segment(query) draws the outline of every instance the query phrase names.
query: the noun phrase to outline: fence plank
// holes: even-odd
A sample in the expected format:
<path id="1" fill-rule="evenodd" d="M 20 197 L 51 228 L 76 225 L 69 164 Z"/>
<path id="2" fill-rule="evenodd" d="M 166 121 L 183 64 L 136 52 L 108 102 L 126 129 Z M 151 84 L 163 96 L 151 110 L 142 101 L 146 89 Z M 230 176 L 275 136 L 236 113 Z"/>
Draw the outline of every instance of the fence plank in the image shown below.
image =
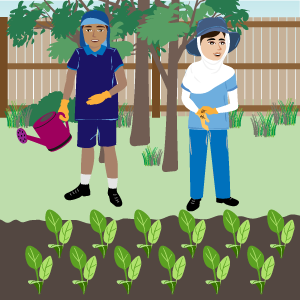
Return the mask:
<path id="1" fill-rule="evenodd" d="M 42 74 L 42 70 L 34 70 L 34 103 L 36 103 L 36 104 L 41 100 L 44 95 L 43 94 L 43 88 L 41 78 Z M 41 63 L 42 61 L 42 57 L 41 59 L 42 54 L 41 49 L 41 36 L 40 34 L 36 34 L 38 35 L 34 36 L 34 45 L 33 43 L 34 49 L 34 63 Z M 40 31 L 35 28 L 35 31 Z"/>
<path id="2" fill-rule="evenodd" d="M 63 89 L 59 89 L 59 70 L 56 70 L 52 69 L 50 73 L 51 83 L 50 91 L 52 92 L 57 91 L 61 91 L 62 93 L 64 92 Z M 56 38 L 55 40 L 54 36 L 51 36 L 51 39 L 49 47 L 53 44 L 56 43 Z M 58 63 L 58 58 L 52 59 L 54 58 L 50 58 L 50 60 L 51 64 L 56 63 Z M 75 76 L 74 85 L 75 86 L 76 85 L 76 78 Z M 74 87 L 74 91 L 75 89 L 75 87 Z"/>
<path id="3" fill-rule="evenodd" d="M 287 54 L 286 47 L 290 45 L 288 45 L 287 38 L 286 34 L 287 30 L 286 28 L 279 28 L 279 55 L 279 63 L 286 63 L 286 52 Z M 279 91 L 279 98 L 285 105 L 287 101 L 286 92 L 286 83 L 287 70 L 279 70 L 279 80 L 278 85 L 280 86 Z M 279 21 L 286 21 L 286 18 L 279 18 Z"/>
<path id="4" fill-rule="evenodd" d="M 17 70 L 8 70 L 8 104 L 12 104 L 12 102 L 17 103 L 17 98 L 16 93 L 17 81 L 16 83 L 17 77 Z M 9 40 L 8 41 L 8 63 L 16 63 L 16 59 L 17 47 L 13 47 L 13 39 L 10 38 L 10 36 L 8 36 Z"/>
<path id="5" fill-rule="evenodd" d="M 17 74 L 16 89 L 16 95 L 17 101 L 15 102 L 19 105 L 21 105 L 23 103 L 25 103 L 25 88 L 26 84 L 25 79 L 25 70 L 17 70 Z M 19 63 L 25 63 L 25 52 L 26 44 L 24 48 L 24 46 L 20 47 L 16 47 L 17 53 L 17 57 L 16 62 Z"/>
<path id="6" fill-rule="evenodd" d="M 262 82 L 261 81 L 262 91 L 262 103 L 265 105 L 271 105 L 270 98 L 270 77 L 271 71 L 269 70 L 262 70 L 262 78 L 261 76 Z M 271 62 L 270 57 L 270 49 L 271 51 L 270 44 L 270 40 L 271 42 L 270 35 L 270 28 L 262 28 L 262 46 L 261 53 L 262 57 L 262 62 L 269 63 Z M 266 21 L 270 20 L 270 18 L 262 18 L 262 21 Z"/>
<path id="7" fill-rule="evenodd" d="M 237 80 L 238 92 L 238 105 L 244 105 L 245 97 L 245 70 L 235 70 Z M 237 53 L 236 52 L 237 58 L 237 63 L 244 63 L 245 61 L 245 31 L 244 29 L 240 29 L 242 30 L 242 34 L 240 37 L 240 41 L 236 49 Z M 229 101 L 230 103 L 230 98 Z M 245 111 L 244 114 L 245 116 Z"/>
<path id="8" fill-rule="evenodd" d="M 300 28 L 296 28 L 296 62 L 300 62 Z M 296 91 L 295 100 L 295 104 L 300 104 L 300 101 L 297 102 L 297 95 L 300 95 L 300 90 L 296 84 Z M 300 70 L 296 70 L 296 74 L 295 83 L 299 82 L 300 76 Z M 298 17 L 297 16 L 296 21 L 300 21 L 300 17 Z M 299 115 L 300 115 L 299 111 L 298 114 Z"/>
<path id="9" fill-rule="evenodd" d="M 127 96 L 126 103 L 129 105 L 133 105 L 134 101 L 134 95 L 135 77 L 135 70 L 127 70 L 127 78 L 126 76 L 127 82 Z M 132 35 L 127 35 L 125 38 L 125 40 L 133 44 L 135 43 L 134 40 L 134 36 Z M 134 56 L 127 57 L 129 56 L 125 57 L 126 63 L 134 63 Z"/>
<path id="10" fill-rule="evenodd" d="M 278 63 L 278 36 L 278 28 L 275 27 L 270 29 L 271 31 L 271 36 L 270 34 L 271 40 L 271 50 L 272 50 L 270 54 L 271 59 L 271 63 Z M 278 105 L 279 94 L 278 93 L 278 70 L 271 70 L 271 105 L 273 104 Z M 271 21 L 278 21 L 278 18 L 271 17 Z"/>
<path id="11" fill-rule="evenodd" d="M 253 105 L 253 70 L 245 70 L 245 101 L 245 105 Z M 250 29 L 244 31 L 245 35 L 245 62 L 248 63 L 253 63 L 253 34 L 254 28 L 248 28 Z M 252 114 L 253 113 L 247 112 L 245 112 L 244 116 L 251 116 Z M 249 18 L 249 20 L 253 20 L 253 18 Z"/>
<path id="12" fill-rule="evenodd" d="M 265 104 L 267 103 L 262 103 L 261 88 L 261 70 L 259 69 L 257 70 L 253 70 L 254 81 L 253 82 L 253 104 L 258 105 Z M 253 31 L 253 41 L 254 39 L 253 46 L 254 51 L 253 54 L 253 62 L 256 63 L 261 63 L 261 44 L 262 46 L 261 37 L 261 28 L 254 28 Z M 261 21 L 261 18 L 256 17 L 255 19 L 254 17 L 254 21 Z"/>
<path id="13" fill-rule="evenodd" d="M 287 43 L 288 47 L 287 56 L 287 62 L 290 63 L 295 63 L 295 28 L 287 28 Z M 295 70 L 287 70 L 287 98 L 292 98 L 292 103 L 293 101 L 295 105 Z M 289 21 L 293 21 L 296 19 L 291 17 L 286 19 Z"/>
<path id="14" fill-rule="evenodd" d="M 42 58 L 41 56 L 42 62 L 43 63 L 50 63 L 49 50 L 47 51 L 48 47 L 49 49 L 50 39 L 50 32 L 51 31 L 47 30 L 41 35 L 42 54 Z M 43 97 L 47 96 L 50 92 L 50 70 L 42 70 L 42 75 L 43 93 Z M 41 30 L 37 30 L 38 34 L 40 34 Z"/>
<path id="15" fill-rule="evenodd" d="M 30 105 L 34 103 L 34 92 L 33 87 L 34 83 L 33 74 L 33 70 L 27 69 L 25 71 L 25 82 L 26 86 L 25 101 L 26 105 Z M 26 42 L 22 47 L 26 48 L 25 53 L 26 51 L 25 58 L 25 63 L 33 63 L 33 44 L 30 43 L 32 42 L 29 42 L 27 48 L 26 46 Z"/>

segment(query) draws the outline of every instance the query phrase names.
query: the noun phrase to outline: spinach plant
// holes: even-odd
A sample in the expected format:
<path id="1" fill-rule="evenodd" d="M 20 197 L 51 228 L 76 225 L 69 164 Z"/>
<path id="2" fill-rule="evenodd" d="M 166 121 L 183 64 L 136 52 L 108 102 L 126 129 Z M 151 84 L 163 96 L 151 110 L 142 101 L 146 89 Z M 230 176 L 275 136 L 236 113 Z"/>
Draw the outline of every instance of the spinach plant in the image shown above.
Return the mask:
<path id="1" fill-rule="evenodd" d="M 153 244 L 155 244 L 158 240 L 161 230 L 161 224 L 160 220 L 155 221 L 151 227 L 151 220 L 148 215 L 144 212 L 140 210 L 136 210 L 134 216 L 134 222 L 136 227 L 138 231 L 142 232 L 144 234 L 145 238 L 146 245 L 142 244 L 137 244 L 138 249 L 139 248 L 143 248 L 147 256 L 147 258 L 149 258 L 152 248 Z M 146 233 L 149 231 L 148 235 L 149 243 L 152 245 L 148 245 Z"/>
<path id="2" fill-rule="evenodd" d="M 72 222 L 71 220 L 67 221 L 62 227 L 62 220 L 60 216 L 55 212 L 52 210 L 47 210 L 45 220 L 46 218 L 46 225 L 49 231 L 55 233 L 57 244 L 48 244 L 49 249 L 50 248 L 54 248 L 58 255 L 58 258 L 60 258 L 64 246 L 69 240 L 70 239 L 73 227 Z M 59 237 L 59 241 L 63 244 L 61 245 L 59 244 L 58 239 L 58 235 L 57 237 L 58 232 L 60 232 Z"/>
<path id="3" fill-rule="evenodd" d="M 126 280 L 117 280 L 117 284 L 122 284 L 125 288 L 127 292 L 128 295 L 132 286 L 132 281 L 135 280 L 138 276 L 140 271 L 141 265 L 141 260 L 140 256 L 138 256 L 132 261 L 131 262 L 131 257 L 128 251 L 124 248 L 120 246 L 116 246 L 114 252 L 114 258 L 116 263 L 118 267 L 124 270 Z M 132 280 L 128 280 L 126 270 L 128 267 L 128 277 Z"/>
<path id="4" fill-rule="evenodd" d="M 72 265 L 76 268 L 80 270 L 81 280 L 73 280 L 72 283 L 74 284 L 78 284 L 82 290 L 84 295 L 87 287 L 88 281 L 89 280 L 91 280 L 94 276 L 97 265 L 97 261 L 96 256 L 91 257 L 88 261 L 86 255 L 80 248 L 76 246 L 72 246 L 70 250 L 70 258 Z M 82 276 L 82 270 L 84 267 L 84 273 Z M 83 275 L 84 277 L 87 281 L 83 281 Z"/>
<path id="5" fill-rule="evenodd" d="M 103 256 L 104 259 L 107 251 L 108 245 L 108 244 L 112 243 L 115 237 L 117 229 L 117 224 L 115 220 L 112 220 L 107 226 L 107 222 L 106 219 L 100 212 L 96 210 L 92 210 L 90 214 L 90 223 L 93 230 L 100 234 L 101 244 L 92 244 L 93 248 L 98 248 L 101 252 Z M 103 244 L 103 240 L 102 233 L 104 230 L 104 241 L 106 245 Z"/>
<path id="6" fill-rule="evenodd" d="M 177 282 L 177 280 L 181 279 L 182 276 L 185 269 L 186 263 L 185 256 L 181 256 L 175 263 L 175 255 L 168 247 L 162 246 L 159 248 L 159 260 L 161 264 L 164 268 L 168 269 L 170 278 L 170 280 L 162 280 L 161 283 L 163 284 L 167 284 L 169 287 L 173 295 Z M 172 273 L 173 277 L 176 281 L 172 281 L 171 272 L 172 267 L 173 269 Z"/>
<path id="7" fill-rule="evenodd" d="M 209 246 L 205 246 L 203 250 L 203 257 L 205 265 L 209 268 L 213 270 L 214 278 L 214 280 L 205 280 L 206 284 L 211 284 L 214 288 L 216 292 L 217 295 L 218 293 L 220 288 L 221 282 L 221 280 L 223 280 L 227 277 L 228 271 L 229 273 L 230 261 L 229 256 L 224 257 L 220 263 L 220 257 L 217 251 L 211 247 Z M 217 271 L 217 276 L 220 281 L 216 281 L 216 276 L 215 269 L 218 268 Z"/>
<path id="8" fill-rule="evenodd" d="M 40 252 L 35 248 L 31 246 L 27 246 L 25 252 L 25 256 L 28 266 L 34 269 L 36 273 L 37 280 L 29 280 L 28 283 L 30 284 L 34 284 L 37 290 L 38 290 L 38 294 L 40 294 L 42 287 L 44 283 L 44 280 L 48 279 L 49 276 L 53 265 L 52 257 L 48 256 L 43 262 L 42 260 L 42 256 Z M 39 276 L 38 276 L 38 268 L 40 268 L 39 271 Z M 38 278 L 42 279 L 42 281 Z"/>
<path id="9" fill-rule="evenodd" d="M 185 210 L 181 210 L 179 213 L 179 217 L 178 218 L 180 227 L 184 232 L 188 233 L 189 237 L 190 244 L 182 244 L 181 247 L 183 248 L 187 248 L 191 254 L 192 258 L 193 258 L 198 244 L 203 240 L 204 234 L 206 229 L 206 225 L 204 220 L 200 221 L 195 227 L 195 219 L 189 212 Z M 192 244 L 191 235 L 192 231 L 193 233 L 192 238 L 195 245 Z"/>
<path id="10" fill-rule="evenodd" d="M 231 248 L 234 252 L 236 256 L 237 259 L 239 254 L 240 253 L 241 245 L 245 243 L 249 235 L 250 229 L 250 224 L 249 220 L 245 220 L 240 227 L 240 221 L 237 215 L 233 212 L 229 210 L 225 210 L 223 214 L 223 223 L 225 227 L 226 230 L 233 234 L 234 242 L 234 244 L 226 244 L 226 248 Z M 238 231 L 237 236 L 237 240 L 240 245 L 236 245 L 236 238 L 235 234 L 237 230 Z"/>
<path id="11" fill-rule="evenodd" d="M 253 246 L 249 246 L 248 248 L 247 255 L 250 266 L 257 270 L 259 279 L 259 281 L 253 280 L 250 281 L 251 284 L 256 284 L 260 291 L 260 294 L 262 294 L 266 282 L 271 276 L 272 275 L 275 264 L 274 258 L 275 257 L 271 256 L 265 261 L 264 260 L 264 256 L 262 252 L 257 248 Z M 261 277 L 260 276 L 260 274 L 259 269 L 262 268 L 261 272 Z M 263 282 L 261 278 L 265 279 Z"/>
<path id="12" fill-rule="evenodd" d="M 279 245 L 275 244 L 271 244 L 270 247 L 272 248 L 276 248 L 280 255 L 280 259 L 281 257 L 282 259 L 286 244 L 290 243 L 291 240 L 295 229 L 294 220 L 290 220 L 284 227 L 284 220 L 283 218 L 279 213 L 274 210 L 269 210 L 267 217 L 267 221 L 270 229 L 274 232 L 277 233 Z M 282 230 L 281 239 L 281 241 L 285 244 L 283 245 L 281 244 L 279 234 Z"/>

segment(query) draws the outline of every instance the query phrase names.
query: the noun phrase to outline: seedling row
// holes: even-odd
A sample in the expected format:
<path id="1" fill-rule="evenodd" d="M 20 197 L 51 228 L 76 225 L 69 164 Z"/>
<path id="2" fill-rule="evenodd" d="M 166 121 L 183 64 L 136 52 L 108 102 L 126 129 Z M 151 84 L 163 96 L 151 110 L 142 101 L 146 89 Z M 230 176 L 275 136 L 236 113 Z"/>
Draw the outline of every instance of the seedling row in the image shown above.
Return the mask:
<path id="1" fill-rule="evenodd" d="M 108 251 L 114 251 L 114 259 L 117 266 L 124 271 L 124 279 L 115 280 L 117 284 L 124 286 L 128 295 L 133 285 L 133 281 L 137 279 L 142 265 L 142 257 L 149 259 L 158 259 L 151 253 L 160 236 L 162 229 L 160 219 L 151 224 L 150 216 L 140 210 L 136 210 L 134 216 L 135 227 L 143 236 L 145 243 L 136 245 L 145 252 L 133 259 L 128 251 L 120 245 L 114 245 L 114 249 L 110 249 L 117 233 L 117 222 L 113 219 L 108 225 L 105 217 L 98 210 L 92 210 L 90 214 L 90 224 L 92 229 L 99 234 L 100 244 L 89 245 L 100 251 L 104 260 Z M 187 249 L 192 259 L 197 255 L 202 255 L 206 267 L 213 271 L 213 278 L 205 280 L 206 284 L 212 285 L 217 295 L 220 291 L 221 283 L 228 275 L 231 262 L 228 254 L 221 260 L 217 250 L 208 245 L 204 246 L 202 254 L 197 251 L 197 246 L 203 241 L 206 229 L 205 220 L 199 221 L 197 225 L 194 217 L 187 210 L 180 210 L 178 217 L 179 227 L 186 233 L 189 244 L 181 244 L 182 248 Z M 85 295 L 89 280 L 93 279 L 96 271 L 98 261 L 95 255 L 88 259 L 84 251 L 75 245 L 71 246 L 69 255 L 64 253 L 63 248 L 70 240 L 73 229 L 72 220 L 67 220 L 63 226 L 61 217 L 52 210 L 48 210 L 45 217 L 46 225 L 49 231 L 55 234 L 56 244 L 48 244 L 49 248 L 54 249 L 59 259 L 68 255 L 74 268 L 79 269 L 80 279 L 74 279 L 72 283 L 79 286 Z M 185 256 L 181 256 L 176 261 L 175 252 L 163 245 L 158 248 L 158 258 L 161 266 L 167 270 L 165 279 L 160 282 L 168 287 L 173 295 L 175 288 L 184 273 L 186 262 Z M 246 220 L 241 224 L 237 215 L 228 209 L 223 212 L 223 222 L 225 230 L 233 235 L 234 244 L 225 244 L 225 248 L 232 249 L 237 260 L 241 251 L 245 251 L 242 246 L 247 240 L 250 233 L 250 221 Z M 273 272 L 276 260 L 271 256 L 265 260 L 262 252 L 254 246 L 250 245 L 247 250 L 247 258 L 250 266 L 257 270 L 258 278 L 250 281 L 250 284 L 254 284 L 259 288 L 260 294 L 262 294 L 267 280 L 269 280 Z M 28 266 L 35 270 L 36 280 L 29 280 L 28 283 L 34 285 L 40 295 L 45 280 L 49 278 L 53 265 L 53 258 L 49 256 L 43 260 L 40 252 L 34 246 L 26 246 L 25 255 Z M 295 228 L 293 220 L 284 225 L 284 220 L 278 212 L 270 210 L 267 216 L 268 227 L 277 235 L 279 244 L 271 244 L 270 247 L 277 250 L 282 259 L 287 244 L 291 241 Z"/>

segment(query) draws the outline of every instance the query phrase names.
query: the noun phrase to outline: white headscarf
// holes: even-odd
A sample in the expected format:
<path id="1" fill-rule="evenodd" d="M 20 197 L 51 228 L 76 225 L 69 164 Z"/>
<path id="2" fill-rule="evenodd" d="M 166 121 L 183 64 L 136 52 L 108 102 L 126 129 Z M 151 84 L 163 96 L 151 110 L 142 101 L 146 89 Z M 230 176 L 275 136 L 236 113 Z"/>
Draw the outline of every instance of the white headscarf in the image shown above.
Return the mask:
<path id="1" fill-rule="evenodd" d="M 234 69 L 228 66 L 223 64 L 224 59 L 228 53 L 230 46 L 230 41 L 229 34 L 225 32 L 225 37 L 226 49 L 222 57 L 218 60 L 211 60 L 204 56 L 201 50 L 200 40 L 201 36 L 197 36 L 197 43 L 198 49 L 201 55 L 201 60 L 197 62 L 192 63 L 188 68 L 183 79 L 183 85 L 193 93 L 196 94 L 200 94 L 208 92 L 217 86 L 226 81 L 234 75 Z"/>

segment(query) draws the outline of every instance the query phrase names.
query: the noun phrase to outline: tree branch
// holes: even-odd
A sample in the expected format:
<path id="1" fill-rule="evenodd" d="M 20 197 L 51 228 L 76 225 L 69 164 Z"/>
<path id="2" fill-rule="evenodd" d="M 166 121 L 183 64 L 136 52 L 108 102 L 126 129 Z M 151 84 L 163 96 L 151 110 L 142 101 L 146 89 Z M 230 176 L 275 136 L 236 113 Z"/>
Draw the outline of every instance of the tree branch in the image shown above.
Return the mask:
<path id="1" fill-rule="evenodd" d="M 117 0 L 116 4 L 115 2 L 112 2 L 108 0 L 98 0 L 106 3 L 107 1 L 109 5 L 113 6 L 113 11 L 116 9 L 118 9 L 122 6 L 119 5 L 120 1 L 121 0 Z"/>
<path id="2" fill-rule="evenodd" d="M 212 15 L 212 17 L 216 17 L 214 16 L 218 13 L 216 12 Z"/>
<path id="3" fill-rule="evenodd" d="M 46 0 L 43 1 L 47 4 L 47 6 L 54 12 L 52 13 L 57 14 L 54 9 L 50 6 Z"/>
<path id="4" fill-rule="evenodd" d="M 224 18 L 224 19 L 229 17 L 233 15 L 229 15 L 225 17 Z"/>
<path id="5" fill-rule="evenodd" d="M 159 7 L 167 8 L 170 7 L 164 4 L 159 0 L 155 0 L 155 4 L 158 8 Z"/>
<path id="6" fill-rule="evenodd" d="M 54 27 L 49 23 L 48 22 L 46 19 L 46 23 L 51 27 L 49 28 L 45 26 L 42 27 L 44 28 L 46 28 L 50 29 Z M 39 10 L 41 10 L 38 6 L 34 4 L 38 9 Z M 47 16 L 42 13 L 43 16 L 47 17 Z M 43 26 L 41 24 L 38 25 Z M 51 18 L 49 15 L 50 19 L 51 19 Z"/>
<path id="7" fill-rule="evenodd" d="M 78 5 L 78 0 L 76 0 L 76 3 L 74 13 L 77 11 Z"/>
<path id="8" fill-rule="evenodd" d="M 113 18 L 109 11 L 109 1 L 107 0 L 105 2 L 105 12 L 109 19 L 109 22 L 111 22 L 112 18 Z"/>
<path id="9" fill-rule="evenodd" d="M 71 8 L 69 9 L 70 13 L 69 16 L 71 16 Z M 71 6 L 70 0 L 68 0 L 69 5 Z"/>
<path id="10" fill-rule="evenodd" d="M 86 11 L 90 11 L 90 9 L 84 4 L 82 0 L 79 0 L 80 2 L 86 10 Z"/>
<path id="11" fill-rule="evenodd" d="M 218 17 L 223 14 L 221 14 L 221 13 L 217 15 L 214 17 Z"/>
<path id="12" fill-rule="evenodd" d="M 166 86 L 168 86 L 168 75 L 167 75 L 165 70 L 160 60 L 160 59 L 153 46 L 153 44 L 149 45 L 151 46 L 148 46 L 149 49 L 155 62 L 160 73 L 162 78 L 163 79 Z"/>

